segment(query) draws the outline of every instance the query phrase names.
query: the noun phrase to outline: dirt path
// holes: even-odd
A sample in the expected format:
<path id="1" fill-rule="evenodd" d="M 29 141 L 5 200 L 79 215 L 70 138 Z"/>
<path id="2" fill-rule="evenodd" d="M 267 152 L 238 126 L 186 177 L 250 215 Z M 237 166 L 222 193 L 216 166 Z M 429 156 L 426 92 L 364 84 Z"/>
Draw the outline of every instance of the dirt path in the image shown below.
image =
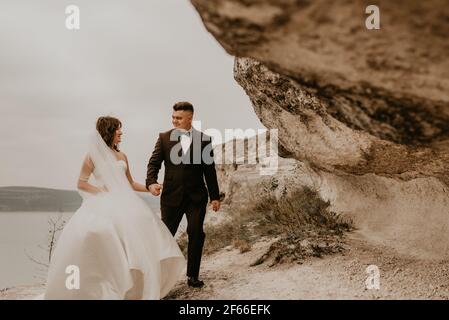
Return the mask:
<path id="1" fill-rule="evenodd" d="M 248 267 L 252 262 L 264 252 L 269 244 L 269 241 L 261 241 L 249 252 L 241 254 L 235 249 L 226 249 L 205 258 L 202 267 L 202 277 L 207 285 L 201 289 L 190 289 L 183 283 L 179 284 L 168 298 L 173 299 L 449 299 L 449 261 L 427 261 L 401 255 L 389 248 L 376 246 L 369 243 L 359 234 L 355 232 L 350 235 L 348 242 L 349 249 L 344 254 L 311 259 L 301 264 L 276 266 L 271 268 L 266 265 L 261 265 L 254 267 Z M 380 272 L 380 290 L 366 289 L 365 281 L 369 275 L 366 271 L 368 265 L 377 265 Z"/>
<path id="2" fill-rule="evenodd" d="M 204 257 L 202 267 L 202 279 L 207 283 L 203 289 L 192 289 L 187 287 L 184 281 L 179 283 L 167 298 L 172 299 L 334 299 L 449 299 L 449 261 L 428 261 L 402 255 L 387 247 L 371 244 L 356 232 L 349 235 L 348 250 L 343 254 L 309 259 L 302 264 L 280 265 L 271 268 L 264 264 L 253 267 L 248 266 L 265 252 L 270 243 L 268 240 L 258 242 L 251 251 L 241 254 L 236 249 L 226 248 L 212 255 Z M 43 291 L 43 286 L 13 288 L 0 292 L 0 299 L 29 299 Z M 377 265 L 380 271 L 380 290 L 366 289 L 365 281 L 369 275 L 365 272 L 368 265 Z"/>

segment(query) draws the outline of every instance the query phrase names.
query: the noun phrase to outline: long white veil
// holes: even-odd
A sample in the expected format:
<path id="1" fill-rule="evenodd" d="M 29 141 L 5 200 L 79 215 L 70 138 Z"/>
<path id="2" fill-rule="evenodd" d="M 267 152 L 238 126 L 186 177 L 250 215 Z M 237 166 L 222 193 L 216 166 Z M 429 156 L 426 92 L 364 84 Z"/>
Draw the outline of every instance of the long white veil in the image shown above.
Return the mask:
<path id="1" fill-rule="evenodd" d="M 57 245 L 53 254 L 47 278 L 45 299 L 108 299 L 122 299 L 126 298 L 159 299 L 167 294 L 176 283 L 184 267 L 184 257 L 172 235 L 162 221 L 134 191 L 126 176 L 123 163 L 117 158 L 115 153 L 104 141 L 99 133 L 96 132 L 89 137 L 88 154 L 93 162 L 95 179 L 98 184 L 104 186 L 108 191 L 95 194 L 86 192 L 81 206 L 72 216 L 58 239 Z M 78 270 L 78 282 L 82 285 L 71 291 L 67 284 L 67 266 L 75 266 Z"/>
<path id="2" fill-rule="evenodd" d="M 94 165 L 96 178 L 99 177 L 109 193 L 121 193 L 122 195 L 130 193 L 134 193 L 132 188 L 123 170 L 118 164 L 120 160 L 115 156 L 114 151 L 109 148 L 102 138 L 97 130 L 91 137 L 89 145 L 88 153 Z"/>

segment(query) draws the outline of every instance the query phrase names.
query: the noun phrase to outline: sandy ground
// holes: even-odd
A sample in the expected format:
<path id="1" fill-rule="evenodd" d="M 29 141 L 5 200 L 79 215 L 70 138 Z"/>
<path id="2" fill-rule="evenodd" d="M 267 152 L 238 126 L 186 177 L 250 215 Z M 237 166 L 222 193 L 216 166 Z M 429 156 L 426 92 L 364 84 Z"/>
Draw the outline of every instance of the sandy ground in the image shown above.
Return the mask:
<path id="1" fill-rule="evenodd" d="M 270 267 L 265 264 L 253 267 L 248 266 L 265 251 L 271 242 L 267 240 L 261 240 L 248 252 L 242 254 L 232 248 L 226 248 L 212 255 L 204 257 L 201 276 L 207 285 L 199 290 L 187 287 L 184 281 L 178 283 L 167 299 L 292 299 L 449 299 L 449 261 L 424 260 L 399 254 L 392 249 L 369 243 L 359 233 L 355 232 L 348 236 L 348 250 L 343 254 L 310 259 L 301 264 L 287 264 Z M 30 299 L 43 291 L 43 285 L 32 287 L 21 287 L 0 291 L 0 299 Z M 367 289 L 365 282 L 369 275 L 365 269 L 370 265 L 377 265 L 380 272 L 380 289 Z"/>
<path id="2" fill-rule="evenodd" d="M 189 289 L 184 283 L 180 283 L 172 292 L 168 298 L 175 299 L 312 299 L 449 299 L 449 261 L 436 261 L 422 260 L 401 255 L 389 248 L 376 246 L 369 243 L 359 233 L 355 232 L 348 237 L 348 249 L 344 255 L 335 255 L 322 258 L 313 258 L 301 264 L 275 266 L 270 268 L 266 264 L 253 267 L 248 266 L 267 249 L 269 241 L 261 241 L 249 252 L 241 254 L 236 250 L 228 248 L 206 258 L 202 268 L 202 277 L 207 285 L 201 289 Z M 369 275 L 365 269 L 370 265 L 377 265 L 380 273 L 380 289 L 367 289 L 365 282 Z"/>
<path id="3" fill-rule="evenodd" d="M 32 300 L 36 299 L 38 295 L 41 295 L 44 291 L 44 285 L 37 285 L 33 286 L 20 286 L 12 288 L 7 288 L 0 290 L 0 300 Z"/>

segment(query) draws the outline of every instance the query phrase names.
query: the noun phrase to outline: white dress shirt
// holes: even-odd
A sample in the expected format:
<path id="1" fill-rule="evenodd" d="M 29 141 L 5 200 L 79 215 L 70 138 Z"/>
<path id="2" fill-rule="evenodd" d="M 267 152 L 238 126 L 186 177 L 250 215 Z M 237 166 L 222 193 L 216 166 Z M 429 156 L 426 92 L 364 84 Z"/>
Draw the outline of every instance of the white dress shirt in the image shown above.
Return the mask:
<path id="1" fill-rule="evenodd" d="M 186 131 L 186 133 L 181 135 L 181 144 L 183 152 L 183 154 L 186 154 L 189 148 L 191 143 L 192 129 L 192 127 L 190 130 Z"/>

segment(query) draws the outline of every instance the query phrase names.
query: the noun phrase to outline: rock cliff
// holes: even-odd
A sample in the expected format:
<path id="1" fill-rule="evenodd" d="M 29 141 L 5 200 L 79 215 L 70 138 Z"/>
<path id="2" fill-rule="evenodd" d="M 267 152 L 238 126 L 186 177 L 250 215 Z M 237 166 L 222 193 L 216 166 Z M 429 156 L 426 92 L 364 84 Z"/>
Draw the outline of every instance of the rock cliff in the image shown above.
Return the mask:
<path id="1" fill-rule="evenodd" d="M 268 129 L 278 129 L 279 143 L 285 155 L 296 160 L 294 172 L 281 165 L 278 175 L 284 175 L 287 187 L 294 188 L 306 184 L 317 186 L 323 197 L 329 199 L 337 211 L 353 217 L 357 225 L 369 237 L 410 253 L 440 258 L 449 256 L 449 187 L 449 40 L 449 7 L 444 0 L 418 1 L 376 1 L 380 11 L 380 30 L 368 30 L 365 25 L 367 1 L 247 0 L 191 0 L 207 28 L 229 54 L 235 56 L 234 77 L 250 98 L 256 114 Z M 237 170 L 232 181 L 241 181 L 225 188 L 244 188 L 245 174 Z"/>

